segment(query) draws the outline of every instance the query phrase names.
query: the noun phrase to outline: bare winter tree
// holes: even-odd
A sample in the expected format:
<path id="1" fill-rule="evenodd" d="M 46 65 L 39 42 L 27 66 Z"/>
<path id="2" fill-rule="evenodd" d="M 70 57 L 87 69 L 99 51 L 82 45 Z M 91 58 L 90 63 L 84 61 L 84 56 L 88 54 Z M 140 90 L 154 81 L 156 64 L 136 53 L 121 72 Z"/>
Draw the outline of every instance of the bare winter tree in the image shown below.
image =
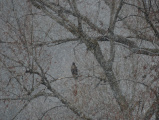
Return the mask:
<path id="1" fill-rule="evenodd" d="M 159 80 L 159 9 L 159 0 L 67 0 L 12 0 L 9 2 L 1 0 L 1 12 L 0 19 L 2 24 L 0 26 L 1 30 L 0 45 L 0 80 L 1 84 L 0 95 L 0 105 L 1 107 L 0 118 L 5 119 L 33 119 L 38 120 L 46 119 L 48 120 L 53 119 L 78 120 L 76 119 L 87 120 L 114 120 L 118 119 L 125 120 L 131 120 L 135 119 L 140 120 L 159 120 L 159 98 L 158 94 Z M 77 62 L 78 70 L 78 80 L 73 79 L 70 69 L 73 61 Z"/>

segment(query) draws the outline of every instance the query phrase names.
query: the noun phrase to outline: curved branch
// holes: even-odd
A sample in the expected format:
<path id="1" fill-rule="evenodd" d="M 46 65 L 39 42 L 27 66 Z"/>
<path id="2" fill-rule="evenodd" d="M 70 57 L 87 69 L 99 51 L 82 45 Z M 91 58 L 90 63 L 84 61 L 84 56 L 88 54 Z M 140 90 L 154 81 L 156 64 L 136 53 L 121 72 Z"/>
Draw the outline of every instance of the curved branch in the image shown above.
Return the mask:
<path id="1" fill-rule="evenodd" d="M 79 13 L 81 12 L 78 12 L 78 14 L 74 11 L 69 10 L 59 5 L 57 6 L 55 3 L 46 1 L 44 0 L 30 0 L 34 6 L 38 8 L 39 9 L 43 9 L 41 10 L 47 9 L 45 7 L 48 7 L 47 8 L 48 10 L 52 10 L 53 11 L 57 14 L 58 14 L 60 10 L 60 13 L 68 15 L 73 15 L 75 17 L 79 18 L 90 26 L 90 28 L 99 33 L 104 35 L 106 32 L 106 30 L 100 28 L 89 20 L 87 17 Z M 44 7 L 44 4 L 46 6 Z"/>

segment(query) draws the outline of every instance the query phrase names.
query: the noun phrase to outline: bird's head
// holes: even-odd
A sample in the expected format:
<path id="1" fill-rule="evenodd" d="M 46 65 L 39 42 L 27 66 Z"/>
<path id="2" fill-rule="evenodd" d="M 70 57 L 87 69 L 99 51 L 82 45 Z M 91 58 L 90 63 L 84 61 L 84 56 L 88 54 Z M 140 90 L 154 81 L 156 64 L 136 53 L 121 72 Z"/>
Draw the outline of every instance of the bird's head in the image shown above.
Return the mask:
<path id="1" fill-rule="evenodd" d="M 73 62 L 72 65 L 75 65 L 75 62 Z"/>

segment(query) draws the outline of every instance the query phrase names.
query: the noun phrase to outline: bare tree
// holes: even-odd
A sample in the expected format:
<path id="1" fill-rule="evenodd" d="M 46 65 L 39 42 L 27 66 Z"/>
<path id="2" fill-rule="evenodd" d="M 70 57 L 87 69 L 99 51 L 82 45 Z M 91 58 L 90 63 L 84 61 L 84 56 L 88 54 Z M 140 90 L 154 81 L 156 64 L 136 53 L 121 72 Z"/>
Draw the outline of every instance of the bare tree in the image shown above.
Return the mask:
<path id="1" fill-rule="evenodd" d="M 144 119 L 142 120 L 158 119 L 159 113 L 158 85 L 159 71 L 158 67 L 159 63 L 158 59 L 159 53 L 159 9 L 158 0 L 137 0 L 133 1 L 129 0 L 95 0 L 91 1 L 83 0 L 39 0 L 17 1 L 12 0 L 10 3 L 2 1 L 3 6 L 9 6 L 2 8 L 0 19 L 2 23 L 1 28 L 0 48 L 1 82 L 1 104 L 4 114 L 6 109 L 14 104 L 14 101 L 22 101 L 17 109 L 15 114 L 8 118 L 16 119 L 25 114 L 23 111 L 34 111 L 36 115 L 31 115 L 30 119 L 51 119 L 61 117 L 60 119 L 82 119 L 86 120 L 99 119 L 126 119 Z M 63 76 L 64 72 L 60 70 L 59 66 L 64 67 L 68 70 L 71 70 L 71 63 L 77 61 L 78 71 L 78 80 L 74 80 L 70 71 Z M 40 109 L 40 106 L 35 105 L 40 112 L 35 112 L 34 110 L 30 110 L 29 105 L 34 105 L 35 101 L 40 102 L 50 100 L 53 105 L 44 110 Z M 66 52 L 70 61 L 66 61 L 62 64 L 58 61 L 64 58 L 65 53 L 56 52 L 57 48 L 61 50 L 63 45 L 71 45 L 62 49 L 68 48 L 74 55 L 75 59 L 71 59 L 71 52 Z M 59 109 L 57 114 L 52 114 L 55 109 Z M 63 115 L 59 114 L 64 110 Z M 81 58 L 83 62 L 78 62 Z M 29 119 L 27 115 L 24 119 Z M 58 98 L 58 104 L 55 103 Z M 62 56 L 58 59 L 58 55 Z"/>

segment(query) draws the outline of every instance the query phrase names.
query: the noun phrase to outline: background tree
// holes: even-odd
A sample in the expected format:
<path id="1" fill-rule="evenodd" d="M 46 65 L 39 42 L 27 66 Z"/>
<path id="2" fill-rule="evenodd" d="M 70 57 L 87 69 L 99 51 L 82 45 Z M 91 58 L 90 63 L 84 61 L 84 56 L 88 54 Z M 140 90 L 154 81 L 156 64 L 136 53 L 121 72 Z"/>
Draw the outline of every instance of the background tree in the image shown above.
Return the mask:
<path id="1" fill-rule="evenodd" d="M 159 51 L 159 13 L 159 0 L 137 0 L 133 1 L 129 0 L 91 0 L 59 0 L 55 1 L 47 0 L 33 0 L 23 1 L 19 0 L 8 2 L 2 0 L 0 5 L 3 5 L 0 18 L 2 23 L 1 26 L 0 51 L 1 79 L 1 103 L 2 111 L 0 114 L 1 119 L 83 119 L 87 120 L 94 119 L 109 119 L 113 120 L 120 119 L 142 119 L 146 120 L 155 119 L 157 120 L 159 115 L 158 83 L 159 73 L 158 69 L 159 63 L 158 59 Z M 78 81 L 74 80 L 71 74 L 70 68 L 74 60 L 77 64 L 79 72 Z M 17 106 L 14 111 L 15 106 Z"/>

